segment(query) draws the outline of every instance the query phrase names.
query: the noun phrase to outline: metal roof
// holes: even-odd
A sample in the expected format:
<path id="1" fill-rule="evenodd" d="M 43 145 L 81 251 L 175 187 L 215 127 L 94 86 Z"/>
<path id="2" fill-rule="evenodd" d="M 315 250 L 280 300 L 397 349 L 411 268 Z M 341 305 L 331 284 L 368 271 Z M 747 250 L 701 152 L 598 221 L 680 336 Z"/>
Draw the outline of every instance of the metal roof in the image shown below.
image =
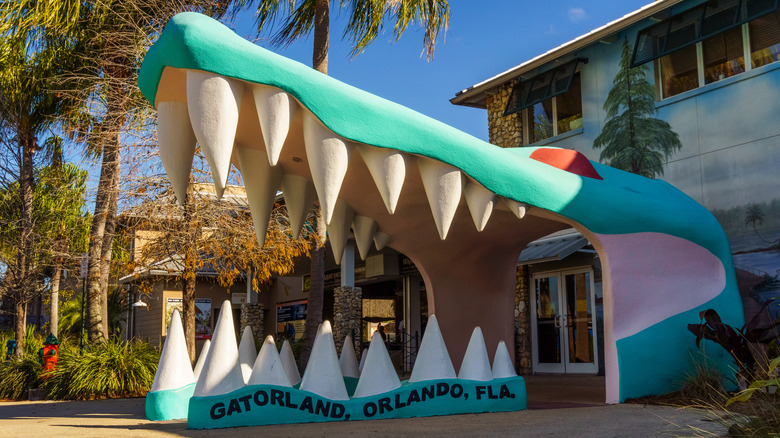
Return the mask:
<path id="1" fill-rule="evenodd" d="M 589 244 L 587 239 L 574 229 L 567 229 L 549 235 L 529 243 L 519 256 L 518 265 L 523 265 L 562 260 L 577 251 L 583 248 Z"/>
<path id="2" fill-rule="evenodd" d="M 456 93 L 455 97 L 449 100 L 452 104 L 482 108 L 486 108 L 485 101 L 487 96 L 493 88 L 547 63 L 601 40 L 604 40 L 622 30 L 644 19 L 652 16 L 667 9 L 684 0 L 657 0 L 639 9 L 594 30 L 578 37 L 536 57 L 522 63 L 504 72 Z"/>

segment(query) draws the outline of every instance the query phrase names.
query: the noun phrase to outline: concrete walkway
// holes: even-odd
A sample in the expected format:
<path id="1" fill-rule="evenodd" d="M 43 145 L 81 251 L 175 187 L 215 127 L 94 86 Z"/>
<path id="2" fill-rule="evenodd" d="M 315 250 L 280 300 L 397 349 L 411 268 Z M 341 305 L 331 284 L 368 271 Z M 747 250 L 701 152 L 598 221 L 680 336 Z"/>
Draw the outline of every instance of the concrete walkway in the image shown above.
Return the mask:
<path id="1" fill-rule="evenodd" d="M 186 421 L 151 422 L 145 419 L 144 410 L 145 398 L 89 401 L 0 402 L 0 437 L 39 436 L 66 437 L 184 436 L 188 437 L 258 435 L 277 437 L 317 437 L 334 436 L 387 437 L 418 436 L 451 438 L 460 436 L 579 437 L 640 437 L 723 436 L 726 432 L 724 427 L 706 418 L 706 412 L 689 409 L 625 404 L 551 409 L 532 409 L 518 412 L 460 415 L 442 417 L 268 426 L 247 428 L 198 431 L 186 429 Z"/>

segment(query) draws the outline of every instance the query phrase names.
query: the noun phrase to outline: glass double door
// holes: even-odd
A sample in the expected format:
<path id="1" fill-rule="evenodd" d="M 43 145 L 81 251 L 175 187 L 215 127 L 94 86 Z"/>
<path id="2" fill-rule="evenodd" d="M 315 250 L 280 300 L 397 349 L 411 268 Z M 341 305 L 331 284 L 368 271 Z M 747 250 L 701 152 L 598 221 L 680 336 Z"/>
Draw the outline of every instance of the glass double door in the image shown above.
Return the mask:
<path id="1" fill-rule="evenodd" d="M 595 313 L 593 276 L 590 269 L 555 272 L 533 275 L 532 310 L 533 365 L 535 372 L 566 373 L 598 373 L 597 335 Z"/>

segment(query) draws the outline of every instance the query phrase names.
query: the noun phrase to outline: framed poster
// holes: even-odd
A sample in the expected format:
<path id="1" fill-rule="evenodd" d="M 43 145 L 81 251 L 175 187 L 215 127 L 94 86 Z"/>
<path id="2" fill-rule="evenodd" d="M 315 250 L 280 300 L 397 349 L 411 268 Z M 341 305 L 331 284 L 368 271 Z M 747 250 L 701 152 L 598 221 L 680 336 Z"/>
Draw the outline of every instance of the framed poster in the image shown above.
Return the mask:
<path id="1" fill-rule="evenodd" d="M 195 305 L 196 314 L 195 321 L 195 338 L 200 340 L 205 339 L 211 339 L 212 329 L 212 307 L 210 298 L 195 298 Z M 166 301 L 166 314 L 164 325 L 163 336 L 167 335 L 167 327 L 174 309 L 178 309 L 181 314 L 183 306 L 183 298 L 172 298 L 168 297 Z"/>

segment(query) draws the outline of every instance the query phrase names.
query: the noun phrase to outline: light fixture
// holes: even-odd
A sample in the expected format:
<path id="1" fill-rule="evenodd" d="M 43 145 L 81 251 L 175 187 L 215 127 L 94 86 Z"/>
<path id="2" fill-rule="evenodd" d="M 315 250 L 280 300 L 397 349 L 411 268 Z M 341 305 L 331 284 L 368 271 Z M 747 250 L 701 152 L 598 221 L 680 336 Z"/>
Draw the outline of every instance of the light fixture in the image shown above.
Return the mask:
<path id="1" fill-rule="evenodd" d="M 137 301 L 131 305 L 133 308 L 142 307 L 148 307 L 148 304 L 142 301 L 141 299 L 143 295 L 146 295 L 148 299 L 151 299 L 150 295 L 146 293 L 141 292 L 138 297 Z"/>

